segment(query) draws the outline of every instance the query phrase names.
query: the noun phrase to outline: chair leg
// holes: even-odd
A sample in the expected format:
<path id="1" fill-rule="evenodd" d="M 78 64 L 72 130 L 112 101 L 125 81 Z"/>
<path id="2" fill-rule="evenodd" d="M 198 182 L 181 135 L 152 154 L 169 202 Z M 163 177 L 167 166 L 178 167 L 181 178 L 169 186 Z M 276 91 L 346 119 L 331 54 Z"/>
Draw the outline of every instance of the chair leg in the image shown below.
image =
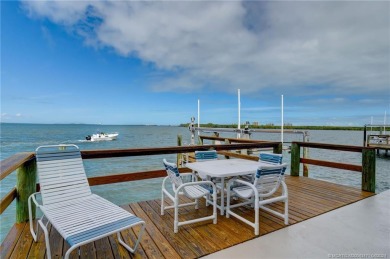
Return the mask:
<path id="1" fill-rule="evenodd" d="M 284 202 L 285 202 L 285 206 L 284 211 L 285 209 L 284 218 L 285 216 L 284 221 L 285 225 L 288 225 L 289 224 L 289 220 L 288 218 L 289 214 L 288 207 L 288 198 L 286 198 Z"/>
<path id="2" fill-rule="evenodd" d="M 258 197 L 256 198 L 255 199 L 255 209 L 254 207 L 255 211 L 255 235 L 259 235 L 259 201 Z"/>
<path id="3" fill-rule="evenodd" d="M 142 227 L 139 233 L 138 238 L 133 248 L 132 248 L 124 242 L 120 234 L 120 232 L 117 233 L 118 240 L 120 243 L 122 245 L 129 251 L 132 253 L 134 253 L 137 248 L 139 244 L 141 239 L 144 232 L 145 227 L 145 223 L 143 221 L 142 226 Z"/>
<path id="4" fill-rule="evenodd" d="M 78 255 L 80 255 L 80 246 L 73 246 L 69 248 L 65 254 L 64 259 L 68 259 L 70 255 L 73 251 L 74 250 L 77 248 L 78 248 Z"/>
<path id="5" fill-rule="evenodd" d="M 199 208 L 198 203 L 198 199 L 195 199 L 195 209 L 198 209 Z"/>
<path id="6" fill-rule="evenodd" d="M 177 233 L 178 231 L 178 211 L 179 209 L 178 204 L 179 206 L 178 202 L 178 198 L 176 193 L 174 203 L 174 233 Z"/>
<path id="7" fill-rule="evenodd" d="M 36 230 L 37 228 L 37 232 L 36 234 L 33 227 L 33 223 L 32 208 L 31 203 L 32 195 L 30 195 L 30 197 L 28 199 L 28 207 L 29 219 L 30 231 L 33 238 L 35 242 L 37 242 L 38 230 L 39 230 L 38 225 L 38 219 L 37 222 Z"/>
<path id="8" fill-rule="evenodd" d="M 231 192 L 229 187 L 228 185 L 227 192 L 227 198 L 226 213 L 226 218 L 229 218 L 230 216 L 229 214 L 230 210 L 230 206 Z"/>
<path id="9" fill-rule="evenodd" d="M 49 235 L 48 231 L 46 227 L 40 219 L 38 222 L 42 229 L 44 233 L 46 246 L 47 259 L 51 259 L 51 255 Z"/>
<path id="10" fill-rule="evenodd" d="M 224 207 L 224 193 L 225 185 L 224 178 L 221 178 L 221 189 L 222 187 L 221 192 L 221 206 L 220 204 L 221 208 L 220 215 L 222 216 L 224 213 L 225 208 Z"/>
<path id="11" fill-rule="evenodd" d="M 161 215 L 164 215 L 164 193 L 162 190 L 161 203 Z"/>
<path id="12" fill-rule="evenodd" d="M 213 194 L 213 214 L 214 218 L 213 220 L 213 224 L 217 224 L 217 194 L 216 190 Z"/>

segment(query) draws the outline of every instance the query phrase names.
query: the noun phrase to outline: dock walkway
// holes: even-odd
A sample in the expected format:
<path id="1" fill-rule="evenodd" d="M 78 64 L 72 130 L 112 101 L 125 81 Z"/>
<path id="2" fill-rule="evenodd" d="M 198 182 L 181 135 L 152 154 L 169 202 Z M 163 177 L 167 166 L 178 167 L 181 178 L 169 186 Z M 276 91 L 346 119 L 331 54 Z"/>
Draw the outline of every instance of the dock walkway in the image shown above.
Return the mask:
<path id="1" fill-rule="evenodd" d="M 146 221 L 147 225 L 145 233 L 135 255 L 129 254 L 119 243 L 116 236 L 111 236 L 81 247 L 79 256 L 75 250 L 70 258 L 193 258 L 202 257 L 214 253 L 255 238 L 259 240 L 254 234 L 253 228 L 233 218 L 218 215 L 218 224 L 214 225 L 210 220 L 180 227 L 177 234 L 173 234 L 173 210 L 166 212 L 164 216 L 160 216 L 160 199 L 129 204 L 123 207 Z M 286 176 L 286 181 L 289 193 L 289 218 L 290 226 L 374 195 L 374 194 L 350 187 L 308 178 Z M 45 258 L 45 244 L 41 230 L 38 243 L 34 243 L 27 223 L 14 225 L 0 247 L 0 258 Z M 260 213 L 260 239 L 272 232 L 286 228 L 282 220 L 264 211 Z M 67 249 L 67 244 L 54 229 L 50 228 L 51 249 L 53 258 L 60 258 Z M 205 208 L 203 201 L 201 208 L 197 211 L 190 207 L 180 209 L 179 217 L 188 219 L 212 213 L 212 206 Z M 134 231 L 122 231 L 123 239 L 132 244 L 134 241 Z M 322 229 L 319 235 L 328 233 L 328 226 L 333 222 L 325 221 L 318 227 Z M 295 242 L 303 237 L 298 234 L 287 237 L 288 241 L 284 241 L 283 248 L 289 242 Z M 253 218 L 253 208 L 239 208 L 241 213 Z M 271 206 L 282 211 L 284 205 L 276 203 Z M 351 227 L 368 222 L 361 222 L 351 221 Z M 299 247 L 306 249 L 310 244 L 302 242 Z M 245 249 L 245 255 L 249 252 Z M 372 220 L 377 220 L 374 216 Z M 136 228 L 135 233 L 139 233 Z"/>
<path id="2" fill-rule="evenodd" d="M 390 190 L 384 192 L 374 196 L 319 216 L 282 229 L 266 235 L 210 255 L 205 257 L 206 259 L 223 258 L 256 258 L 260 253 L 262 258 L 388 258 L 390 255 Z M 283 249 L 280 249 L 280 244 L 283 244 Z"/>

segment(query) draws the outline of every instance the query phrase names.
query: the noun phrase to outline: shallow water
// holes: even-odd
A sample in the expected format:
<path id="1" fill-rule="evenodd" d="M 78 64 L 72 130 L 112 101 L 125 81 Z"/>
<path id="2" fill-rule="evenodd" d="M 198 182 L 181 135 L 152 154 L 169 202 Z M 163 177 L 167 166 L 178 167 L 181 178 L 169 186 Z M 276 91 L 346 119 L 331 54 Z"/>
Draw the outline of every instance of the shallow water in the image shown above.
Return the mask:
<path id="1" fill-rule="evenodd" d="M 190 133 L 187 128 L 171 126 L 139 126 L 97 125 L 47 125 L 25 124 L 1 124 L 1 150 L 0 159 L 2 160 L 18 152 L 33 151 L 41 145 L 65 143 L 78 145 L 81 150 L 106 149 L 119 149 L 145 147 L 177 146 L 177 135 L 183 135 L 183 144 L 190 144 Z M 84 160 L 85 168 L 88 176 L 95 176 L 162 169 L 162 159 L 165 158 L 170 161 L 176 161 L 176 155 L 163 155 L 117 158 Z M 92 187 L 92 191 L 119 205 L 137 201 L 156 199 L 160 197 L 162 178 L 140 181 L 97 186 Z M 309 173 L 310 177 L 361 188 L 361 173 L 315 166 L 309 166 Z M 309 131 L 311 142 L 318 142 L 361 146 L 363 141 L 363 133 L 359 131 Z M 310 149 L 309 157 L 316 159 L 360 165 L 361 161 L 361 154 L 352 152 L 337 152 L 329 150 Z M 381 192 L 390 188 L 390 156 L 377 156 L 376 171 L 376 192 Z M 0 216 L 1 224 L 0 242 L 2 241 L 15 219 L 15 202 Z M 118 140 L 113 141 L 91 142 L 85 141 L 85 137 L 98 131 L 109 132 L 119 132 Z M 2 198 L 14 186 L 16 177 L 14 172 L 2 181 L 0 190 Z M 280 134 L 256 133 L 250 138 L 280 141 Z M 285 134 L 284 138 L 285 142 L 302 141 L 302 135 Z M 290 154 L 284 150 L 284 162 L 290 163 Z M 220 134 L 229 138 L 234 134 Z"/>

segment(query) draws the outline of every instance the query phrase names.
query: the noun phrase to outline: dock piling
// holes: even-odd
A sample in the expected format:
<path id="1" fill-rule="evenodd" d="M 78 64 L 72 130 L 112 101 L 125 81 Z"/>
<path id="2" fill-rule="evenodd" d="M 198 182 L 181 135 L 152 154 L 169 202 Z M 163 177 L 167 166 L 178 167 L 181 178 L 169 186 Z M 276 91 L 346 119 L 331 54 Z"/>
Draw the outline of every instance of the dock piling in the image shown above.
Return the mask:
<path id="1" fill-rule="evenodd" d="M 36 191 L 36 163 L 35 159 L 27 162 L 22 165 L 17 171 L 17 180 L 16 187 L 17 191 L 16 206 L 16 222 L 19 223 L 25 222 L 29 220 L 28 207 L 28 199 L 30 195 Z M 33 209 L 32 213 L 34 219 L 35 217 L 35 205 L 33 205 Z"/>
<path id="2" fill-rule="evenodd" d="M 291 168 L 290 175 L 293 176 L 299 176 L 300 164 L 300 146 L 296 143 L 293 142 L 291 146 Z"/>
<path id="3" fill-rule="evenodd" d="M 376 160 L 375 149 L 371 148 L 364 148 L 362 151 L 362 190 L 375 193 L 376 173 Z"/>

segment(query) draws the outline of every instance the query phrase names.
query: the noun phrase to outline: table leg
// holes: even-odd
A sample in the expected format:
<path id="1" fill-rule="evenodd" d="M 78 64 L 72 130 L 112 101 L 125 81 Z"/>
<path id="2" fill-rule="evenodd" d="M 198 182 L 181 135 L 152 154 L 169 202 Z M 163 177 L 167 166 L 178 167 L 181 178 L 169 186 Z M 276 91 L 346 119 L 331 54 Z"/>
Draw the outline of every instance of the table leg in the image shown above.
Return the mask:
<path id="1" fill-rule="evenodd" d="M 221 214 L 219 215 L 224 215 L 224 194 L 225 186 L 224 179 L 226 178 L 222 177 L 221 178 L 221 189 L 222 187 L 221 192 L 221 206 L 220 204 L 221 208 L 220 207 Z"/>

